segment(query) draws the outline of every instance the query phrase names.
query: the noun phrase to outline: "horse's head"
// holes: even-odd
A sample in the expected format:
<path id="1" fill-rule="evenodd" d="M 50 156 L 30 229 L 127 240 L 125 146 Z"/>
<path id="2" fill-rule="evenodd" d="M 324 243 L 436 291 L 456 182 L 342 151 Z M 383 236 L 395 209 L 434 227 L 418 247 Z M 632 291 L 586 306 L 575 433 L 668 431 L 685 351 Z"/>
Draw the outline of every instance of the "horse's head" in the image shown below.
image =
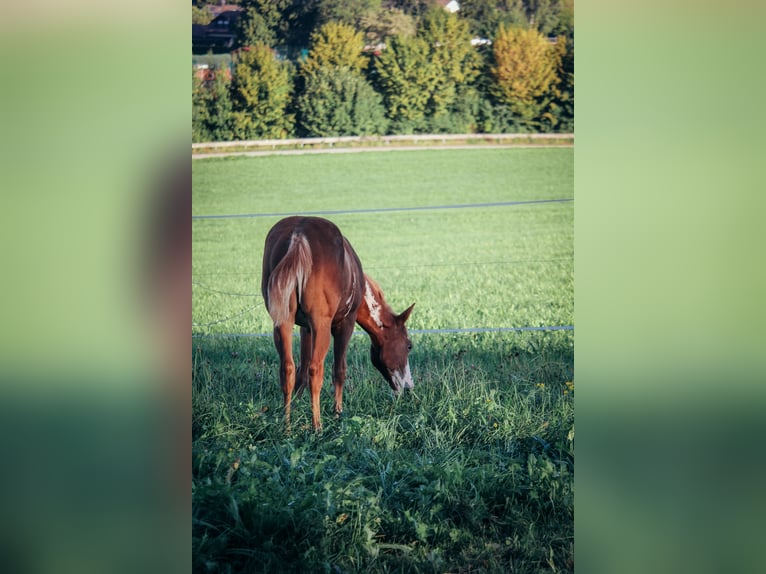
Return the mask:
<path id="1" fill-rule="evenodd" d="M 408 358 L 409 353 L 412 347 L 405 324 L 413 309 L 414 304 L 385 323 L 380 331 L 380 345 L 373 340 L 371 347 L 371 359 L 373 364 L 383 376 L 397 395 L 401 393 L 403 389 L 413 389 L 413 383 Z"/>

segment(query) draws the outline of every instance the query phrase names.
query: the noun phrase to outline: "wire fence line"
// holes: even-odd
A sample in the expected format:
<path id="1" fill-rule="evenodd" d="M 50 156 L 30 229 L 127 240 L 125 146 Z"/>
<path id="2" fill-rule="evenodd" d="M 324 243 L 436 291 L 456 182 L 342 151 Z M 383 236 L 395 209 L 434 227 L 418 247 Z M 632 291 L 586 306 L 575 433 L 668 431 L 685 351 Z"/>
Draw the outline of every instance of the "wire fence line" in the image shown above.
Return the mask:
<path id="1" fill-rule="evenodd" d="M 378 208 L 347 209 L 337 210 L 322 210 L 295 212 L 252 213 L 242 214 L 222 214 L 192 215 L 192 220 L 213 219 L 229 219 L 275 217 L 285 217 L 293 215 L 307 216 L 328 215 L 358 214 L 403 212 L 456 209 L 465 209 L 499 207 L 573 202 L 574 198 L 559 198 L 555 199 L 545 199 L 481 203 L 425 206 Z"/>
<path id="2" fill-rule="evenodd" d="M 204 284 L 197 282 L 192 282 L 192 287 L 196 286 L 209 292 L 231 296 L 238 297 L 262 297 L 262 293 L 243 293 L 237 292 L 225 291 L 210 287 Z M 242 273 L 244 274 L 251 275 L 248 273 Z"/>
<path id="3" fill-rule="evenodd" d="M 415 211 L 496 207 L 561 203 L 574 202 L 573 198 L 550 199 L 429 206 L 363 209 L 310 211 L 295 213 L 265 213 L 210 215 L 195 215 L 191 219 L 224 219 L 270 217 L 276 217 L 292 215 L 330 215 L 364 213 L 382 213 Z M 510 332 L 574 331 L 574 325 L 558 325 L 554 326 L 492 327 L 419 329 L 410 330 L 410 334 L 487 333 Z M 572 254 L 563 257 L 543 259 L 530 259 L 472 262 L 436 263 L 406 266 L 410 268 L 432 267 L 454 267 L 468 265 L 476 266 L 499 265 L 509 265 L 523 263 L 545 263 L 562 261 L 571 259 Z M 273 333 L 192 333 L 192 338 L 248 338 L 271 337 Z M 262 294 L 230 291 L 215 288 L 193 280 L 192 285 L 208 292 L 233 297 L 262 298 Z M 258 308 L 258 305 L 253 305 L 235 314 L 205 323 L 192 323 L 192 327 L 205 329 L 240 317 Z M 252 275 L 248 272 L 213 273 L 196 274 L 207 276 L 234 275 Z M 391 269 L 391 265 L 365 268 L 371 270 Z M 356 331 L 353 335 L 362 335 L 364 331 Z"/>
<path id="4" fill-rule="evenodd" d="M 192 327 L 209 327 L 218 324 L 226 322 L 236 318 L 240 317 L 249 312 L 254 311 L 260 307 L 257 305 L 253 305 L 236 314 L 232 315 L 206 323 L 196 323 L 192 322 Z"/>
<path id="5" fill-rule="evenodd" d="M 542 259 L 525 259 L 471 262 L 429 263 L 406 265 L 363 266 L 365 271 L 378 271 L 396 269 L 446 268 L 455 267 L 473 266 L 477 267 L 486 266 L 501 266 L 531 263 L 553 263 L 571 260 L 574 255 L 570 255 L 562 257 Z M 192 286 L 214 293 L 238 297 L 262 297 L 261 293 L 247 293 L 230 291 L 226 291 L 212 287 L 198 281 L 193 281 Z M 226 276 L 248 276 L 257 278 L 259 272 L 238 271 L 240 272 L 218 272 L 196 273 L 197 276 L 211 277 Z"/>
<path id="6" fill-rule="evenodd" d="M 408 334 L 422 335 L 451 334 L 492 333 L 548 332 L 555 331 L 574 331 L 574 325 L 558 325 L 554 326 L 533 326 L 511 327 L 487 327 L 465 328 L 421 329 L 416 329 L 408 330 Z M 197 333 L 193 333 L 192 338 L 208 339 L 221 338 L 255 338 L 272 337 L 274 333 L 213 333 L 209 334 Z M 353 335 L 356 336 L 367 334 L 363 331 L 354 331 Z"/>

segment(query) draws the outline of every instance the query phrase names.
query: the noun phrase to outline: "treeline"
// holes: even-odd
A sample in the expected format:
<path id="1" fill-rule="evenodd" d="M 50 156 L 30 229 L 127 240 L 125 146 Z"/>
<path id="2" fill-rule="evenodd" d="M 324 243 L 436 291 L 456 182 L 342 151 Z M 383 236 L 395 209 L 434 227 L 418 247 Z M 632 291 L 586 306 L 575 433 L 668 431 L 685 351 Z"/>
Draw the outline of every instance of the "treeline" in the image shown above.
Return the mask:
<path id="1" fill-rule="evenodd" d="M 570 17 L 563 11 L 549 11 L 549 18 L 537 19 L 526 8 L 531 5 L 563 6 L 562 2 L 490 2 L 486 0 L 460 3 L 461 9 L 456 15 L 428 1 L 388 3 L 384 8 L 378 0 L 308 2 L 243 0 L 244 11 L 238 25 L 243 47 L 234 53 L 231 68 L 221 66 L 203 79 L 193 70 L 193 142 L 272 138 L 386 134 L 447 133 L 568 132 L 574 129 L 574 35 Z M 309 27 L 306 43 L 309 49 L 291 60 L 274 48 L 293 45 Z M 297 17 L 290 9 L 320 6 L 309 19 Z M 416 8 L 406 12 L 403 5 Z"/>

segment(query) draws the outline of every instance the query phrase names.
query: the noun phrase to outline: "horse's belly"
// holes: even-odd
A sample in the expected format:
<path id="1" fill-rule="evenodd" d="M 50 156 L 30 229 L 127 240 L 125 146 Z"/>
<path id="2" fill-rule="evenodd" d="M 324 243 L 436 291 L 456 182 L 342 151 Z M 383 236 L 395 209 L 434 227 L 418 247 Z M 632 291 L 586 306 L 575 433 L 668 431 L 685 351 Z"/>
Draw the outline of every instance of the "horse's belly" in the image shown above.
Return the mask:
<path id="1" fill-rule="evenodd" d="M 296 310 L 295 323 L 302 327 L 306 328 L 310 328 L 309 318 L 303 311 L 300 307 Z"/>

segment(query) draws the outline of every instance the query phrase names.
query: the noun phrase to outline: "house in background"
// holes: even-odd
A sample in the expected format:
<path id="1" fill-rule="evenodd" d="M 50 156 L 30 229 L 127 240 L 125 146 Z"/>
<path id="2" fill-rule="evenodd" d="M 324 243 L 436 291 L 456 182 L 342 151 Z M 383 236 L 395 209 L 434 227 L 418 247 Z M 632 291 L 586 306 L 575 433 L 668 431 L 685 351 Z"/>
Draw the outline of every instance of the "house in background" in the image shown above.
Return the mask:
<path id="1" fill-rule="evenodd" d="M 460 6 L 458 0 L 437 0 L 437 3 L 443 7 L 446 10 L 451 13 L 455 13 L 460 10 Z"/>
<path id="2" fill-rule="evenodd" d="M 212 21 L 206 25 L 192 24 L 192 53 L 205 53 L 209 51 L 217 52 L 222 50 L 229 51 L 235 47 L 236 23 L 242 11 L 242 7 L 235 5 L 222 4 L 217 6 L 208 6 L 209 11 L 214 17 Z"/>

